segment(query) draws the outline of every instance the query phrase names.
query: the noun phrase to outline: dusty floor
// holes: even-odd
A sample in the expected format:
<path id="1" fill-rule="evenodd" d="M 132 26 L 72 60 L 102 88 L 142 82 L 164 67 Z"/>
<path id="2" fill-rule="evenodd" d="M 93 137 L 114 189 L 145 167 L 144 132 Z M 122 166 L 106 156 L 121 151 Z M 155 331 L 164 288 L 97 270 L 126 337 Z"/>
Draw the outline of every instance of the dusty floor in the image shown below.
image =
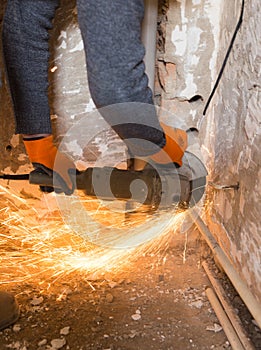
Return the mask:
<path id="1" fill-rule="evenodd" d="M 166 260 L 165 264 L 156 256 L 146 256 L 142 257 L 130 267 L 126 273 L 122 273 L 118 276 L 114 276 L 111 281 L 108 275 L 103 279 L 88 282 L 78 274 L 63 281 L 51 286 L 48 292 L 40 292 L 41 288 L 31 283 L 23 283 L 19 285 L 8 285 L 7 289 L 15 293 L 21 306 L 21 317 L 15 327 L 11 327 L 0 334 L 0 349 L 49 349 L 54 339 L 61 339 L 65 349 L 184 349 L 220 349 L 229 348 L 223 331 L 214 333 L 214 324 L 218 322 L 205 296 L 204 287 L 208 282 L 202 270 L 198 268 L 199 257 L 193 248 L 188 251 L 187 261 L 183 264 L 182 250 L 178 248 L 170 248 L 164 255 Z M 65 336 L 60 331 L 66 327 L 70 327 L 64 330 Z"/>
<path id="2" fill-rule="evenodd" d="M 23 350 L 72 349 L 112 350 L 151 349 L 161 350 L 210 349 L 231 349 L 226 337 L 207 299 L 204 291 L 209 282 L 200 264 L 202 260 L 206 256 L 205 247 L 198 238 L 198 233 L 192 230 L 188 236 L 175 232 L 164 237 L 164 244 L 158 249 L 146 250 L 136 255 L 120 268 L 111 269 L 111 272 L 106 271 L 106 266 L 97 273 L 92 274 L 82 269 L 61 273 L 56 265 L 51 269 L 45 269 L 47 263 L 55 263 L 56 254 L 74 239 L 70 236 L 61 248 L 61 241 L 58 247 L 33 245 L 33 259 L 30 258 L 30 235 L 35 234 L 31 219 L 38 223 L 37 233 L 44 217 L 35 218 L 34 206 L 39 204 L 39 197 L 28 195 L 28 189 L 6 193 L 2 187 L 0 204 L 2 244 L 0 244 L 2 261 L 0 271 L 2 284 L 0 288 L 14 293 L 21 307 L 21 316 L 15 325 L 8 328 L 0 333 L 0 350 L 9 349 Z M 47 260 L 45 256 L 35 259 L 36 254 L 42 249 L 49 249 Z M 16 217 L 8 219 L 7 205 L 11 213 L 16 213 Z M 36 277 L 28 276 L 28 269 L 32 269 Z M 47 216 L 47 223 L 51 226 L 53 218 Z M 66 259 L 74 253 L 72 248 L 71 252 L 66 251 Z M 14 261 L 9 267 L 9 255 Z M 26 198 L 26 206 L 19 198 Z M 23 224 L 28 219 L 31 226 Z M 31 261 L 30 266 L 25 265 L 27 260 Z M 21 279 L 23 272 L 27 278 Z M 15 234 L 16 225 L 19 228 Z"/>

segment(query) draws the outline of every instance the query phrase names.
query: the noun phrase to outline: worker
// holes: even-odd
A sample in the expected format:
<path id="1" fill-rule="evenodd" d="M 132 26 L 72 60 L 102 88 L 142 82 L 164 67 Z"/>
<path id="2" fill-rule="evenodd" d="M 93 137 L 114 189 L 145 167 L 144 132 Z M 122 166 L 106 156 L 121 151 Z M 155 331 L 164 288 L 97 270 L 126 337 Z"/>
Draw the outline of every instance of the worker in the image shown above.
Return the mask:
<path id="1" fill-rule="evenodd" d="M 140 157 L 164 164 L 172 162 L 178 166 L 182 166 L 182 158 L 187 145 L 187 137 L 185 131 L 160 124 L 153 103 L 152 91 L 148 86 L 148 79 L 145 73 L 144 57 L 145 50 L 141 42 L 141 25 L 144 13 L 144 5 L 143 0 L 77 0 L 78 19 L 85 49 L 88 80 L 91 96 L 97 108 L 101 109 L 104 118 L 126 144 L 130 153 L 135 157 Z M 59 4 L 59 0 L 7 0 L 3 24 L 3 50 L 7 76 L 13 103 L 17 134 L 22 134 L 24 144 L 30 160 L 35 168 L 40 168 L 51 176 L 55 165 L 55 170 L 59 177 L 62 188 L 66 195 L 72 194 L 74 190 L 74 183 L 72 173 L 75 168 L 73 161 L 66 155 L 60 152 L 54 143 L 50 119 L 50 110 L 48 102 L 48 92 L 49 31 L 52 27 L 52 21 Z M 10 298 L 10 306 L 2 309 L 0 319 L 3 325 L 6 316 L 6 324 L 18 314 Z M 136 111 L 135 102 L 144 104 L 144 111 Z M 129 103 L 130 107 L 126 110 L 121 111 L 120 103 Z M 112 106 L 112 108 L 103 108 L 107 106 Z M 13 318 L 9 314 L 13 312 Z"/>
<path id="2" fill-rule="evenodd" d="M 85 48 L 89 87 L 92 98 L 97 108 L 107 106 L 118 106 L 122 103 L 130 102 L 129 111 L 124 110 L 124 116 L 122 120 L 116 107 L 102 114 L 105 119 L 125 142 L 131 154 L 135 157 L 148 157 L 160 163 L 172 161 L 178 165 L 182 165 L 182 158 L 186 145 L 186 131 L 170 128 L 165 125 L 160 124 L 153 103 L 152 92 L 149 88 L 143 60 L 145 51 L 141 41 L 141 24 L 144 12 L 144 5 L 143 0 L 114 0 L 113 2 L 105 0 L 77 0 L 77 6 L 79 23 Z M 59 5 L 59 0 L 8 0 L 5 12 L 3 27 L 3 47 L 7 73 L 14 109 L 16 124 L 16 133 L 22 134 L 26 150 L 33 165 L 51 175 L 56 158 L 56 169 L 60 177 L 61 183 L 66 194 L 71 194 L 74 190 L 72 176 L 68 173 L 68 169 L 74 169 L 74 163 L 66 156 L 58 152 L 53 140 L 47 91 L 48 87 L 48 61 L 49 57 L 48 32 L 52 27 L 52 22 L 56 9 Z M 143 103 L 152 107 L 146 112 L 135 115 L 135 106 L 133 112 L 131 102 Z M 171 157 L 165 160 L 164 153 Z"/>

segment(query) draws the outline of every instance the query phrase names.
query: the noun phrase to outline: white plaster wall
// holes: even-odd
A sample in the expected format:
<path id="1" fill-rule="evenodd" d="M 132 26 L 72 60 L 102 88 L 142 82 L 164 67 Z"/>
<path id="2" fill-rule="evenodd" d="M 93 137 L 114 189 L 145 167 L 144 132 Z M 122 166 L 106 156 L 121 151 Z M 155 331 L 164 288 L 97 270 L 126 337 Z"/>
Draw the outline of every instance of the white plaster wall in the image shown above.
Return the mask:
<path id="1" fill-rule="evenodd" d="M 217 65 L 217 57 L 219 46 L 220 15 L 222 0 L 212 1 L 199 1 L 195 0 L 191 2 L 183 0 L 178 1 L 170 0 L 167 15 L 165 52 L 163 60 L 166 67 L 175 66 L 175 74 L 170 72 L 167 84 L 163 82 L 164 91 L 162 101 L 162 107 L 167 110 L 173 112 L 173 118 L 179 121 L 179 126 L 185 128 L 193 126 L 198 127 L 202 113 L 204 105 L 216 75 Z"/>
<path id="2" fill-rule="evenodd" d="M 260 17 L 261 3 L 256 0 L 247 1 L 243 24 L 239 33 L 221 83 L 209 112 L 206 131 L 213 137 L 207 139 L 205 146 L 211 156 L 209 163 L 211 181 L 220 186 L 230 186 L 239 185 L 239 189 L 218 189 L 214 188 L 209 190 L 209 199 L 211 204 L 207 213 L 207 218 L 210 226 L 215 232 L 227 253 L 256 296 L 261 300 L 261 223 L 260 218 L 261 206 L 261 116 L 260 71 L 261 53 L 260 40 L 261 34 Z M 234 22 L 240 6 L 241 1 L 231 1 L 224 6 L 221 24 L 220 49 L 227 46 L 228 39 L 231 35 L 231 23 Z M 221 49 L 219 56 L 223 53 Z"/>
<path id="3" fill-rule="evenodd" d="M 51 97 L 53 110 L 55 114 L 59 119 L 58 128 L 60 132 L 66 130 L 73 123 L 95 108 L 91 100 L 88 88 L 84 50 L 83 43 L 79 27 L 77 21 L 77 11 L 75 1 L 66 1 L 62 0 L 60 8 L 57 11 L 54 24 L 54 30 L 52 34 L 51 46 L 52 50 L 52 57 L 50 65 Z"/>
<path id="4" fill-rule="evenodd" d="M 235 266 L 255 295 L 261 301 L 261 225 L 260 221 L 261 205 L 261 158 L 260 149 L 261 145 L 260 64 L 261 60 L 260 45 L 261 30 L 260 21 L 260 0 L 251 0 L 246 3 L 243 25 L 238 35 L 230 58 L 219 87 L 206 116 L 202 117 L 202 111 L 222 63 L 240 13 L 241 1 L 201 1 L 169 0 L 166 46 L 164 58 L 166 67 L 169 62 L 176 65 L 172 86 L 166 83 L 161 104 L 182 119 L 186 125 L 195 123 L 200 128 L 202 152 L 209 171 L 205 217 L 211 230 Z M 203 99 L 192 103 L 188 101 L 195 95 L 200 95 Z"/>

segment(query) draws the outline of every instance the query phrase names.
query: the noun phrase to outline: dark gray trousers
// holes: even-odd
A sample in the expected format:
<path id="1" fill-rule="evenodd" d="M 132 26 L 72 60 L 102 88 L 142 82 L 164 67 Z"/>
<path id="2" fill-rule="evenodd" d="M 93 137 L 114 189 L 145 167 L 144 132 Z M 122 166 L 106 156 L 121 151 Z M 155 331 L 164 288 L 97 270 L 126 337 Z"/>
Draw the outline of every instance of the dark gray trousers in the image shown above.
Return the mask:
<path id="1" fill-rule="evenodd" d="M 143 0 L 77 0 L 79 26 L 81 30 L 85 49 L 90 92 L 97 107 L 101 109 L 104 118 L 127 144 L 133 154 L 144 156 L 155 152 L 157 147 L 162 147 L 166 141 L 159 123 L 153 104 L 151 91 L 148 87 L 148 81 L 143 60 L 145 51 L 140 39 L 141 24 L 144 10 Z M 8 0 L 3 25 L 3 48 L 6 67 L 14 109 L 16 122 L 16 133 L 28 134 L 51 133 L 50 113 L 48 101 L 48 93 L 49 37 L 48 32 L 52 27 L 52 22 L 56 9 L 59 5 L 59 0 Z M 123 108 L 118 104 L 128 102 L 138 102 L 145 103 L 144 108 L 131 103 Z M 150 141 L 143 144 L 142 140 Z M 103 109 L 104 105 L 111 107 Z M 134 142 L 127 139 L 137 139 Z"/>

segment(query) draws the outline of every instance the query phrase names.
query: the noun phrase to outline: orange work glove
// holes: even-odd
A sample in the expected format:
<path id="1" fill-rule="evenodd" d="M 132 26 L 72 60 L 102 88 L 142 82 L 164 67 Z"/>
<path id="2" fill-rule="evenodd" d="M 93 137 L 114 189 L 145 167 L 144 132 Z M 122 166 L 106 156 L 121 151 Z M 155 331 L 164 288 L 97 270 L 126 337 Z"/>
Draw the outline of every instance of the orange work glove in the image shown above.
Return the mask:
<path id="1" fill-rule="evenodd" d="M 185 131 L 180 129 L 174 128 L 163 123 L 160 123 L 163 130 L 165 134 L 166 142 L 165 146 L 157 153 L 150 156 L 151 159 L 157 163 L 162 164 L 167 164 L 171 162 L 175 163 L 179 166 L 182 166 L 182 158 L 187 147 L 187 135 Z"/>
<path id="2" fill-rule="evenodd" d="M 31 162 L 35 168 L 38 168 L 44 171 L 50 176 L 52 176 L 54 172 L 57 175 L 59 183 L 64 193 L 68 195 L 72 194 L 75 188 L 71 175 L 76 169 L 74 164 L 70 158 L 64 154 L 58 151 L 57 147 L 53 144 L 53 136 L 51 135 L 46 137 L 38 139 L 24 139 L 24 144 L 28 155 Z M 55 171 L 53 170 L 55 165 Z"/>

